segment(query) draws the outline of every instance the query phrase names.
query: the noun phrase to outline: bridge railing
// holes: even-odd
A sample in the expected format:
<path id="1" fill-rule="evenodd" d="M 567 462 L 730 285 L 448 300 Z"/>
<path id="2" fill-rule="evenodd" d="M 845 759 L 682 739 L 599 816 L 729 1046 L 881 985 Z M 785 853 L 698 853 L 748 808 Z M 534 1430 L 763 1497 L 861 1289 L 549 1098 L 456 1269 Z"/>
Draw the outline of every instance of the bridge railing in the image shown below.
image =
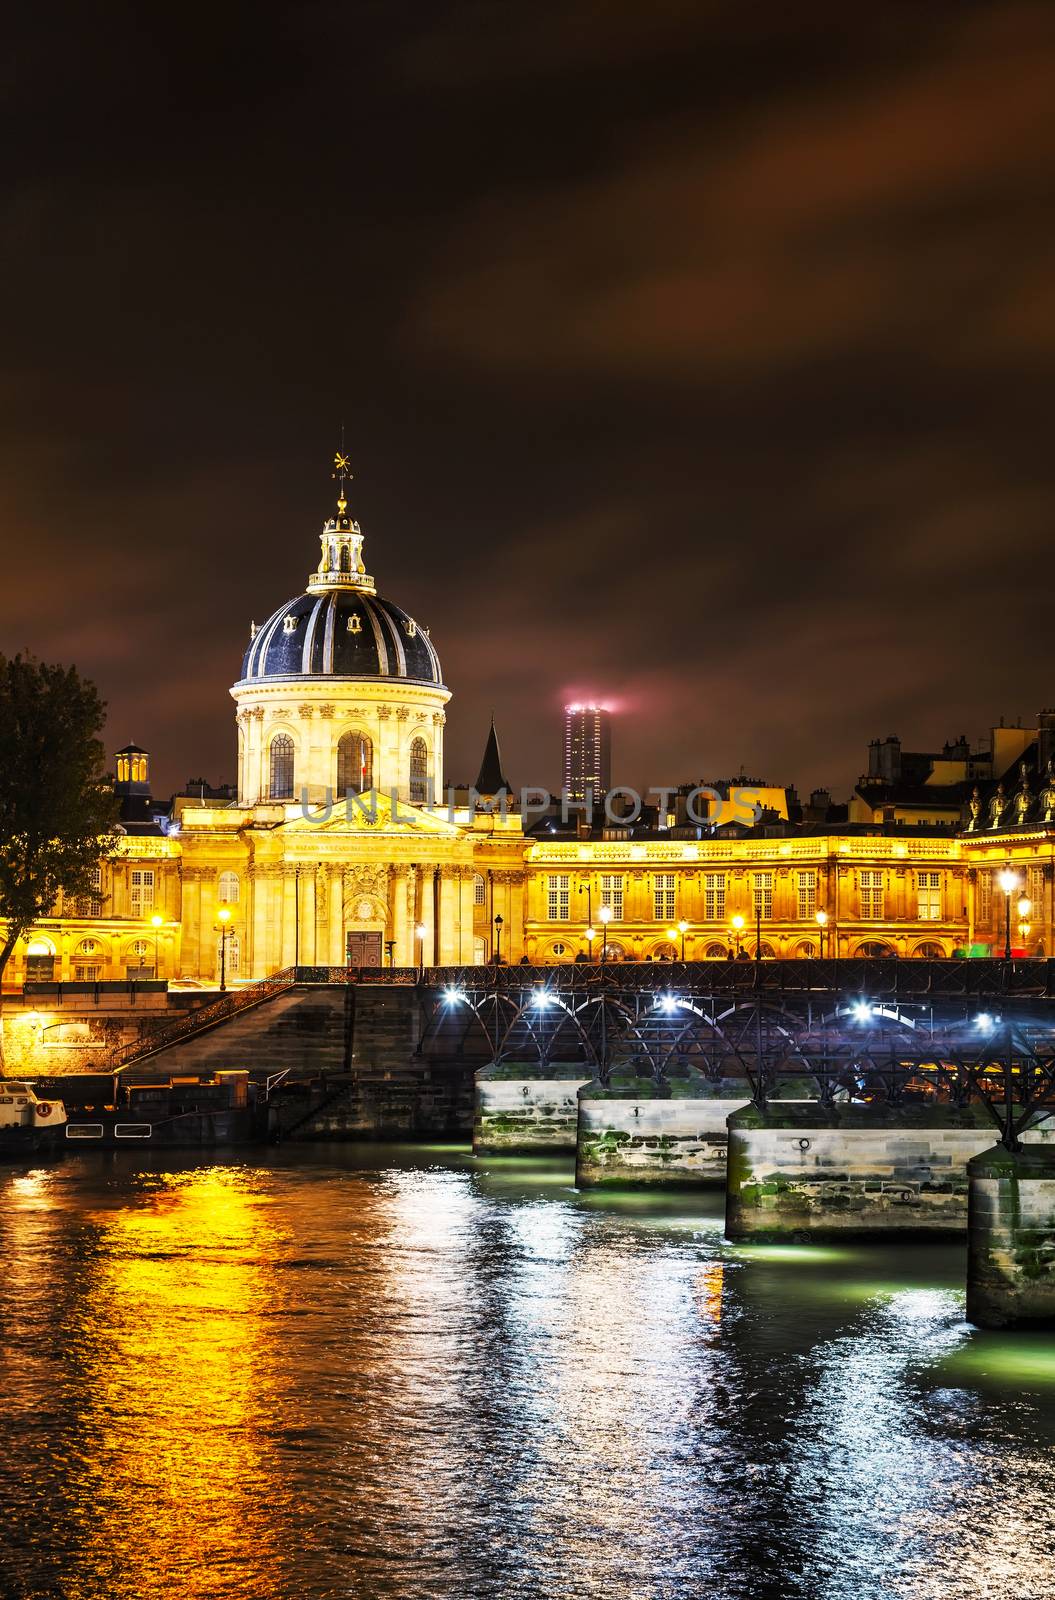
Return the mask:
<path id="1" fill-rule="evenodd" d="M 715 994 L 807 994 L 813 992 L 848 994 L 871 1000 L 918 1000 L 934 997 L 987 1000 L 1005 997 L 1055 999 L 1055 961 L 987 958 L 945 960 L 865 958 L 672 961 L 566 963 L 549 965 L 495 964 L 412 967 L 298 967 L 292 970 L 298 983 L 398 985 L 515 993 L 531 985 L 561 992 L 580 992 L 600 987 L 651 992 L 677 988 Z"/>

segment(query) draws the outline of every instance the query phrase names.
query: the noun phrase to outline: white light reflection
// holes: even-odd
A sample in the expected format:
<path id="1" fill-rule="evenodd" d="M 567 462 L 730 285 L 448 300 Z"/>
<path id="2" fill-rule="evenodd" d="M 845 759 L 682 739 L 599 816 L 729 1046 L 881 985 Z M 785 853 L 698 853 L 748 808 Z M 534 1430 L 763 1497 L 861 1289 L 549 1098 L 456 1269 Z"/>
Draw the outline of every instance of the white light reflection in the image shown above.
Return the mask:
<path id="1" fill-rule="evenodd" d="M 1035 1533 L 1046 1517 L 1042 1449 L 1016 1461 L 1004 1441 L 965 1445 L 955 1414 L 958 1391 L 928 1389 L 928 1376 L 967 1338 L 960 1293 L 929 1288 L 899 1291 L 867 1312 L 863 1324 L 814 1350 L 818 1378 L 805 1392 L 800 1413 L 791 1420 L 785 1503 L 796 1525 L 796 1544 L 819 1552 L 815 1591 L 819 1600 L 889 1596 L 915 1600 L 965 1600 L 983 1594 L 990 1600 L 1016 1600 L 1055 1593 L 1055 1562 L 1039 1548 Z"/>

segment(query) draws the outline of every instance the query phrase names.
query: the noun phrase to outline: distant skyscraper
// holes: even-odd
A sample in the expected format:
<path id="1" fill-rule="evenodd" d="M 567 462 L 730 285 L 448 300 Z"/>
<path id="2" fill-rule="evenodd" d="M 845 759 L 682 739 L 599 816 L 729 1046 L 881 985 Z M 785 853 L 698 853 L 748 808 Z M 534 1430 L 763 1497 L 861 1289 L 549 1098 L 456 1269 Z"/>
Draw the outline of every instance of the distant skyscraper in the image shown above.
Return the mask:
<path id="1" fill-rule="evenodd" d="M 596 705 L 571 704 L 565 707 L 563 753 L 563 786 L 570 798 L 582 800 L 589 789 L 597 801 L 611 788 L 611 713 L 607 708 Z"/>

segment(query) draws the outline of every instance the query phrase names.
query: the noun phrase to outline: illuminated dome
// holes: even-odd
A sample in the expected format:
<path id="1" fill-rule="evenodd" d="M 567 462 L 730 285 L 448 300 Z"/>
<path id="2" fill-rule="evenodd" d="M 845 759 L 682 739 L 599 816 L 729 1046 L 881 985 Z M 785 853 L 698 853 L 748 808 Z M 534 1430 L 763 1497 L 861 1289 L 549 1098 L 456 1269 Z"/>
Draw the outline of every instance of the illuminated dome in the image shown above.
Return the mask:
<path id="1" fill-rule="evenodd" d="M 362 588 L 350 589 L 344 586 L 321 592 L 311 590 L 278 609 L 254 634 L 244 657 L 241 676 L 243 682 L 268 678 L 333 677 L 364 679 L 398 678 L 441 687 L 442 673 L 438 656 L 425 630 L 396 605 Z"/>
<path id="2" fill-rule="evenodd" d="M 425 628 L 396 605 L 380 596 L 363 563 L 363 534 L 348 514 L 344 490 L 347 460 L 339 454 L 335 462 L 341 485 L 336 514 L 323 525 L 321 559 L 304 592 L 275 611 L 261 627 L 253 623 L 238 682 L 230 690 L 238 709 L 238 792 L 240 804 L 328 803 L 331 797 L 378 787 L 412 804 L 429 804 L 442 787 L 444 706 L 451 696 L 443 683 L 440 662 Z"/>

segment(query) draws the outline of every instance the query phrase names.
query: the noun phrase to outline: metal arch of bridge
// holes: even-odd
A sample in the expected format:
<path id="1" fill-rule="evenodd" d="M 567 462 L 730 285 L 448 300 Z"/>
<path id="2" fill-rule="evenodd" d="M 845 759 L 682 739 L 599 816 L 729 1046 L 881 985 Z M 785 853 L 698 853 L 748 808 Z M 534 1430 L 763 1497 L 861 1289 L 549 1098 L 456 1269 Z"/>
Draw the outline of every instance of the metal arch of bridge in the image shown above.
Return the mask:
<path id="1" fill-rule="evenodd" d="M 546 981 L 568 969 L 507 969 L 495 983 L 493 969 L 447 969 L 453 982 L 424 992 L 426 1020 L 419 1048 L 423 1049 L 461 1013 L 461 1047 L 477 1032 L 490 1060 L 528 1059 L 545 1071 L 553 1060 L 581 1060 L 586 1073 L 607 1086 L 614 1070 L 653 1080 L 654 1092 L 670 1094 L 673 1080 L 695 1070 L 712 1083 L 735 1078 L 747 1083 L 753 1101 L 762 1107 L 789 1079 L 808 1080 L 819 1103 L 880 1100 L 893 1105 L 921 1097 L 962 1106 L 976 1099 L 989 1107 L 1000 1138 L 1014 1149 L 1023 1130 L 1042 1108 L 1055 1106 L 1055 1017 L 1021 1015 L 980 1025 L 977 1007 L 982 998 L 1006 1010 L 1008 993 L 974 994 L 972 1001 L 908 999 L 868 1002 L 811 989 L 716 989 L 696 967 L 689 986 L 671 982 L 681 964 L 664 963 L 663 984 L 631 982 L 610 967 L 595 982 L 594 969 L 578 970 L 576 983 Z"/>

